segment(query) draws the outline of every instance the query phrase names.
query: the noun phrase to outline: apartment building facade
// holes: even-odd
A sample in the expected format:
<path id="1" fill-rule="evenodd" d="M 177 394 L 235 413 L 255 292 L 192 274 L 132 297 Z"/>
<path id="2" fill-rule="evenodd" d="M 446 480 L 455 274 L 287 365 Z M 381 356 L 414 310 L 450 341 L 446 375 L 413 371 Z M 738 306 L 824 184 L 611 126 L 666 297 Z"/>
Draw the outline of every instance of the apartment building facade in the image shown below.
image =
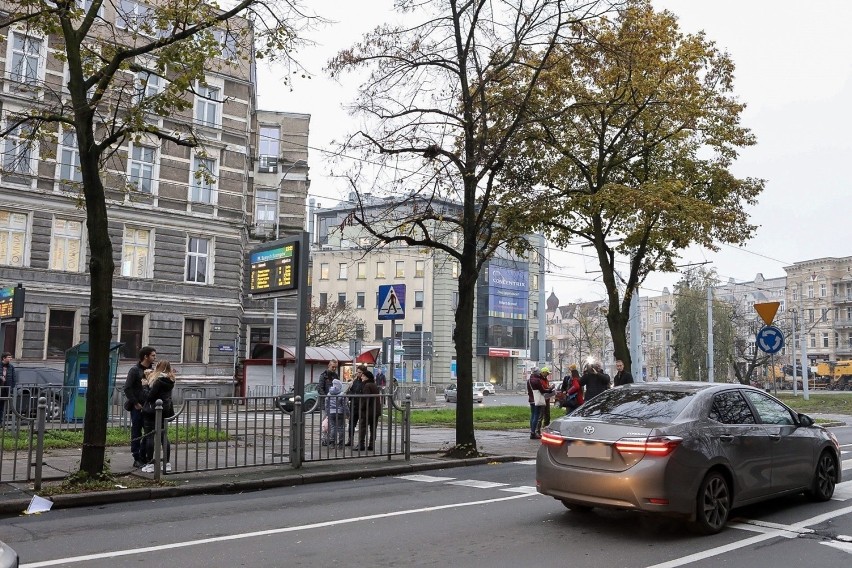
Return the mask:
<path id="1" fill-rule="evenodd" d="M 254 60 L 240 60 L 225 48 L 221 58 L 231 58 L 230 66 L 212 62 L 207 74 L 185 95 L 191 104 L 166 116 L 149 115 L 146 119 L 166 132 L 196 132 L 202 144 L 192 149 L 143 134 L 118 146 L 104 173 L 110 232 L 114 250 L 114 338 L 123 343 L 120 372 L 133 364 L 140 346 L 155 345 L 161 358 L 175 362 L 183 376 L 231 376 L 243 315 L 242 279 L 247 236 L 246 210 L 253 143 L 252 123 L 255 112 Z M 87 338 L 89 290 L 86 214 L 80 204 L 79 156 L 72 131 L 57 128 L 54 139 L 29 147 L 15 130 L 3 140 L 4 160 L 0 180 L 0 282 L 4 286 L 22 285 L 26 290 L 26 307 L 22 320 L 4 322 L 4 347 L 22 362 L 61 366 L 66 349 Z M 0 52 L 0 103 L 5 125 L 13 114 L 31 108 L 33 91 L 46 84 L 56 96 L 68 98 L 65 85 L 67 72 L 58 38 L 39 36 L 14 26 L 8 30 Z M 165 87 L 163 78 L 153 73 L 127 71 L 121 79 L 135 97 L 154 97 Z M 120 31 L 130 33 L 130 23 L 105 3 L 102 17 Z"/>

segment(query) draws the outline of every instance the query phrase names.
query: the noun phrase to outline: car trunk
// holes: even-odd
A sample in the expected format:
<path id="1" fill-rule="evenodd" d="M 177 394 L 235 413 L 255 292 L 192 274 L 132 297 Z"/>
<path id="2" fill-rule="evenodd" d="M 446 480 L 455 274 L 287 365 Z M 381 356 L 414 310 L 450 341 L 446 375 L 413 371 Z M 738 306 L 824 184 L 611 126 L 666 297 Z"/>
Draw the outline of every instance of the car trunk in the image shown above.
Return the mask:
<path id="1" fill-rule="evenodd" d="M 615 443 L 626 438 L 643 440 L 656 433 L 657 424 L 645 424 L 631 421 L 616 424 L 590 420 L 564 420 L 551 425 L 551 431 L 557 430 L 564 440 L 561 445 L 548 445 L 548 450 L 553 461 L 562 465 L 611 471 L 625 471 L 640 461 L 646 455 L 641 452 L 632 452 L 624 453 L 615 448 Z"/>

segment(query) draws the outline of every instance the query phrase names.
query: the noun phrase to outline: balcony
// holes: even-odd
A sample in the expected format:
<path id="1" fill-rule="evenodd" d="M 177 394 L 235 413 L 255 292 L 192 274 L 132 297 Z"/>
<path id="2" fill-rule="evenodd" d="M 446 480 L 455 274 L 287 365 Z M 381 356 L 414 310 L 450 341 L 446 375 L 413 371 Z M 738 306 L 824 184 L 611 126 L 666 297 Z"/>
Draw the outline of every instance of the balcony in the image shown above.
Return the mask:
<path id="1" fill-rule="evenodd" d="M 845 294 L 847 295 L 839 294 L 832 296 L 832 304 L 843 305 L 852 304 L 852 294 Z"/>

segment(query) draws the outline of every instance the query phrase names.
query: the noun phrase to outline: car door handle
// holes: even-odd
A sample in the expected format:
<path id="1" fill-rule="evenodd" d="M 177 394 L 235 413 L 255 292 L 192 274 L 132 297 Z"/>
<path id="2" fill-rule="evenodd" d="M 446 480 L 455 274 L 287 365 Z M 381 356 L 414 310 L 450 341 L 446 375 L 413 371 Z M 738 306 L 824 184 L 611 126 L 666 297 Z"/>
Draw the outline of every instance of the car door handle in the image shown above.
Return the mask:
<path id="1" fill-rule="evenodd" d="M 734 441 L 734 436 L 730 435 L 723 435 L 718 438 L 723 442 L 729 443 Z"/>

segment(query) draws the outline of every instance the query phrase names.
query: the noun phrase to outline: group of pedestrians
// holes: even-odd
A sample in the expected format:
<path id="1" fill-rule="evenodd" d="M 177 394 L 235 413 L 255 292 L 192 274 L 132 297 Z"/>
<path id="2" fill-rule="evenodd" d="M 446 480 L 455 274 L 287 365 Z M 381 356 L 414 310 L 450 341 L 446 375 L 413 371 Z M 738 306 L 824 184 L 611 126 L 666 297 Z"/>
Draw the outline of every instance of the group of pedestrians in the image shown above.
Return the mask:
<path id="1" fill-rule="evenodd" d="M 157 353 L 155 348 L 146 346 L 139 350 L 137 364 L 128 371 L 124 389 L 126 399 L 125 408 L 130 414 L 131 432 L 131 452 L 134 460 L 133 467 L 138 468 L 147 473 L 152 473 L 155 469 L 154 454 L 156 423 L 156 400 L 162 400 L 162 413 L 160 425 L 161 433 L 161 444 L 166 471 L 171 471 L 170 454 L 170 444 L 167 433 L 167 419 L 173 417 L 175 413 L 172 395 L 175 384 L 175 372 L 168 360 L 157 361 Z"/>
<path id="2" fill-rule="evenodd" d="M 541 428 L 547 426 L 551 421 L 550 407 L 555 402 L 569 413 L 614 385 L 616 387 L 635 382 L 629 371 L 625 371 L 623 361 L 616 360 L 616 376 L 612 379 L 603 369 L 600 363 L 589 363 L 584 366 L 582 376 L 575 365 L 570 365 L 569 374 L 565 376 L 558 391 L 549 381 L 550 371 L 549 367 L 533 368 L 527 383 L 528 400 L 530 405 L 530 439 L 537 439 L 541 438 Z"/>
<path id="3" fill-rule="evenodd" d="M 338 365 L 337 361 L 331 361 L 325 371 L 320 375 L 316 390 L 324 399 L 323 408 L 328 424 L 328 431 L 321 442 L 323 446 L 336 447 L 342 449 L 347 446 L 352 446 L 361 451 L 374 451 L 378 423 L 382 410 L 381 391 L 372 372 L 364 364 L 357 367 L 354 379 L 345 392 L 337 371 Z M 355 439 L 356 426 L 358 437 L 356 446 Z"/>

